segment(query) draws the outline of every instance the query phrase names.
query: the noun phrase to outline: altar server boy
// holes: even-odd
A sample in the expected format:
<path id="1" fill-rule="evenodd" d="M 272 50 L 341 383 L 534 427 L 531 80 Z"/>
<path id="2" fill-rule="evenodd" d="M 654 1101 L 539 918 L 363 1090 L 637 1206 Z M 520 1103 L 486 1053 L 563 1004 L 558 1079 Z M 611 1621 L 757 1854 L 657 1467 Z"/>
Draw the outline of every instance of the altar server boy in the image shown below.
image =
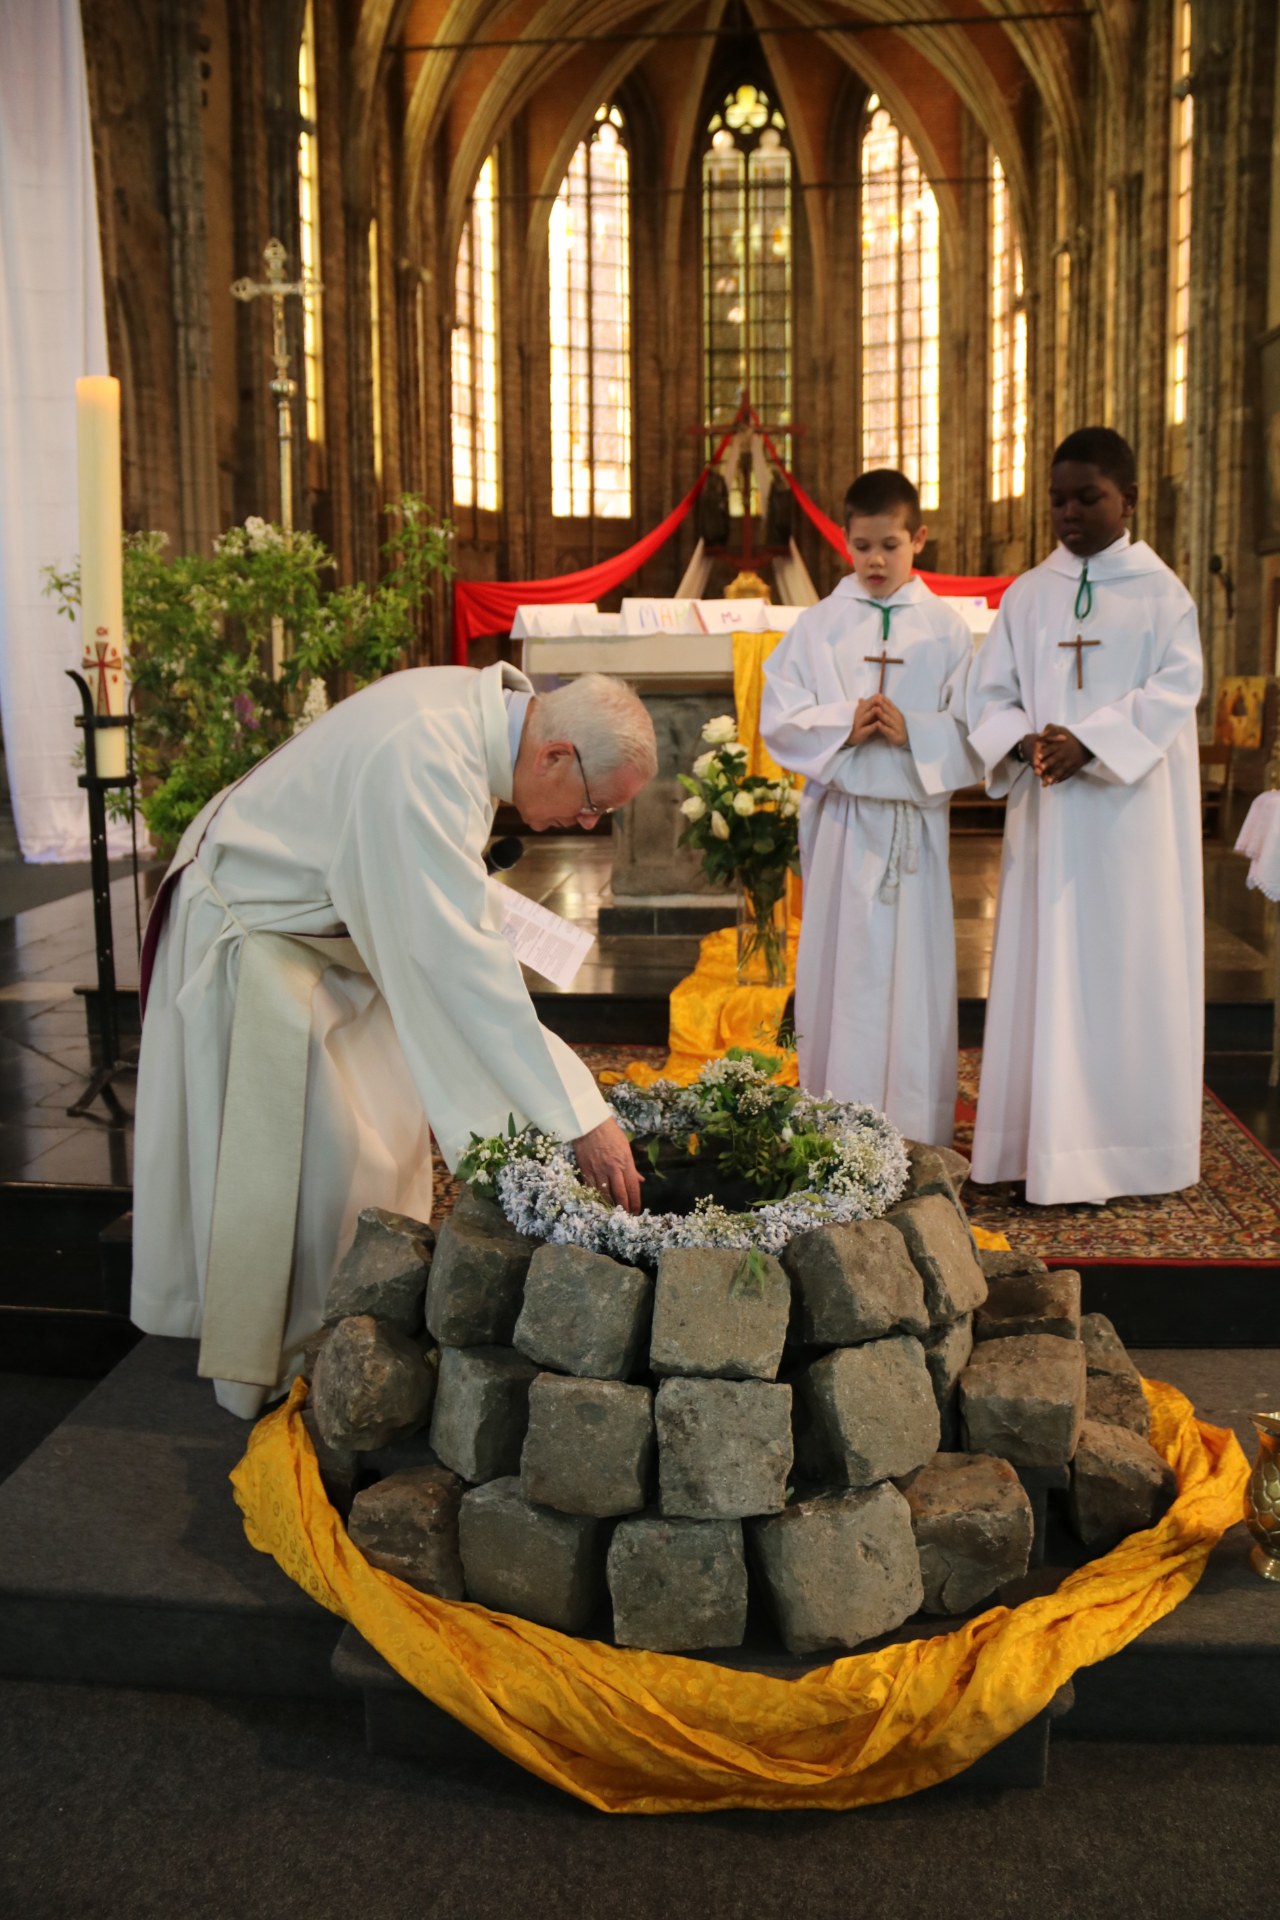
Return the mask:
<path id="1" fill-rule="evenodd" d="M 1133 450 L 1110 428 L 1086 428 L 1069 436 L 1054 452 L 1049 483 L 1055 551 L 1010 588 L 975 662 L 969 690 L 970 741 L 984 762 L 989 792 L 1009 797 L 972 1171 L 979 1182 L 1024 1181 L 1031 1203 L 1103 1202 L 1115 1195 L 1159 1193 L 1191 1186 L 1199 1178 L 1204 1017 L 1202 863 L 1196 705 L 1203 679 L 1196 608 L 1181 582 L 1147 545 L 1129 537 L 1137 490 Z"/>
<path id="2" fill-rule="evenodd" d="M 825 601 L 803 613 L 766 663 L 760 730 L 776 761 L 806 778 L 799 821 L 804 905 L 797 966 L 795 1016 L 801 1085 L 814 1095 L 867 1103 L 883 1111 L 908 1137 L 949 1145 L 954 1125 L 957 1038 L 955 945 L 948 857 L 950 793 L 980 777 L 965 740 L 964 696 L 973 643 L 965 621 L 911 574 L 927 535 L 915 486 L 897 470 L 877 468 L 856 479 L 845 499 L 846 536 L 854 570 Z"/>

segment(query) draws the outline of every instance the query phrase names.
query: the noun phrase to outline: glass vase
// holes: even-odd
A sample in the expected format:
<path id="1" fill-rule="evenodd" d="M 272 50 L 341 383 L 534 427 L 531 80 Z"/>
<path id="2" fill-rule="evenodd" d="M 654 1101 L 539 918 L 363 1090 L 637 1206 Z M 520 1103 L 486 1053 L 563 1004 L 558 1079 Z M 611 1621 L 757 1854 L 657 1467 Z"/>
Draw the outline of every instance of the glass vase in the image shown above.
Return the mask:
<path id="1" fill-rule="evenodd" d="M 785 891 L 778 895 L 757 893 L 744 886 L 740 889 L 737 925 L 737 981 L 739 985 L 784 988 L 787 984 L 787 921 Z"/>

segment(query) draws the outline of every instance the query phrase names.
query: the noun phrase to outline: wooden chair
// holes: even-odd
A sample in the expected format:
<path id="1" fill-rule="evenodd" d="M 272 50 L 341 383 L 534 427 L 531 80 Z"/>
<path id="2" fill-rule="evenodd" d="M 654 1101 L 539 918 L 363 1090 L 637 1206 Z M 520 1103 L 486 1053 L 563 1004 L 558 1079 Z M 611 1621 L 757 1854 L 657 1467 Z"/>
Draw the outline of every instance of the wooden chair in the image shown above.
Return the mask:
<path id="1" fill-rule="evenodd" d="M 1201 777 L 1202 831 L 1206 837 L 1226 838 L 1230 832 L 1233 791 L 1233 763 L 1234 749 L 1230 744 L 1201 744 L 1199 750 Z M 1206 769 L 1221 769 L 1218 777 L 1205 780 Z"/>

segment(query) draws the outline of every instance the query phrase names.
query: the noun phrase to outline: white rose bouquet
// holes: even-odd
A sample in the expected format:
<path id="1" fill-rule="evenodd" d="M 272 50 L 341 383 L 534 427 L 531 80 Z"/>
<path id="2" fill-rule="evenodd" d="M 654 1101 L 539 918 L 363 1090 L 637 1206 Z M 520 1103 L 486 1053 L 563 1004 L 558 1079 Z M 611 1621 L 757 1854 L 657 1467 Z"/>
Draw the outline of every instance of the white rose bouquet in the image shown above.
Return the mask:
<path id="1" fill-rule="evenodd" d="M 678 843 L 699 849 L 709 880 L 724 885 L 736 884 L 747 903 L 750 927 L 746 952 L 740 954 L 740 970 L 758 953 L 770 983 L 782 983 L 786 972 L 785 925 L 779 925 L 778 909 L 784 897 L 788 872 L 799 872 L 798 825 L 800 798 L 798 787 L 788 776 L 779 781 L 747 773 L 748 749 L 738 740 L 735 718 L 726 714 L 708 721 L 701 732 L 707 748 L 693 763 L 691 774 L 679 776 L 687 795 L 680 807 L 686 822 Z"/>

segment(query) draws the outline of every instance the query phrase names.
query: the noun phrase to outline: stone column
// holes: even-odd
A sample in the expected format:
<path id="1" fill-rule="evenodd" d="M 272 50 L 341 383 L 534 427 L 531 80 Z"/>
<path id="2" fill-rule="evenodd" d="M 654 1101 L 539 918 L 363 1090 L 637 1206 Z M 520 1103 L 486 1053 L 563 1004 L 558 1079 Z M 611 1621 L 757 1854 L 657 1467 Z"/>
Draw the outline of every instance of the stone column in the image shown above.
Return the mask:
<path id="1" fill-rule="evenodd" d="M 177 454 L 180 483 L 178 543 L 183 551 L 208 552 L 219 530 L 217 455 L 214 412 L 199 60 L 197 41 L 200 8 L 196 0 L 185 0 L 163 13 L 166 136 L 172 302 L 176 349 Z"/>
<path id="2" fill-rule="evenodd" d="M 1188 559 L 1187 585 L 1198 606 L 1206 669 L 1205 694 L 1210 698 L 1224 671 L 1226 636 L 1222 591 L 1208 568 L 1224 509 L 1217 485 L 1222 368 L 1221 283 L 1225 226 L 1236 142 L 1228 123 L 1230 98 L 1230 36 L 1218 37 L 1233 6 L 1212 1 L 1193 10 L 1191 88 L 1194 105 L 1192 177 L 1191 274 L 1192 291 L 1187 412 L 1187 458 L 1184 479 Z"/>

